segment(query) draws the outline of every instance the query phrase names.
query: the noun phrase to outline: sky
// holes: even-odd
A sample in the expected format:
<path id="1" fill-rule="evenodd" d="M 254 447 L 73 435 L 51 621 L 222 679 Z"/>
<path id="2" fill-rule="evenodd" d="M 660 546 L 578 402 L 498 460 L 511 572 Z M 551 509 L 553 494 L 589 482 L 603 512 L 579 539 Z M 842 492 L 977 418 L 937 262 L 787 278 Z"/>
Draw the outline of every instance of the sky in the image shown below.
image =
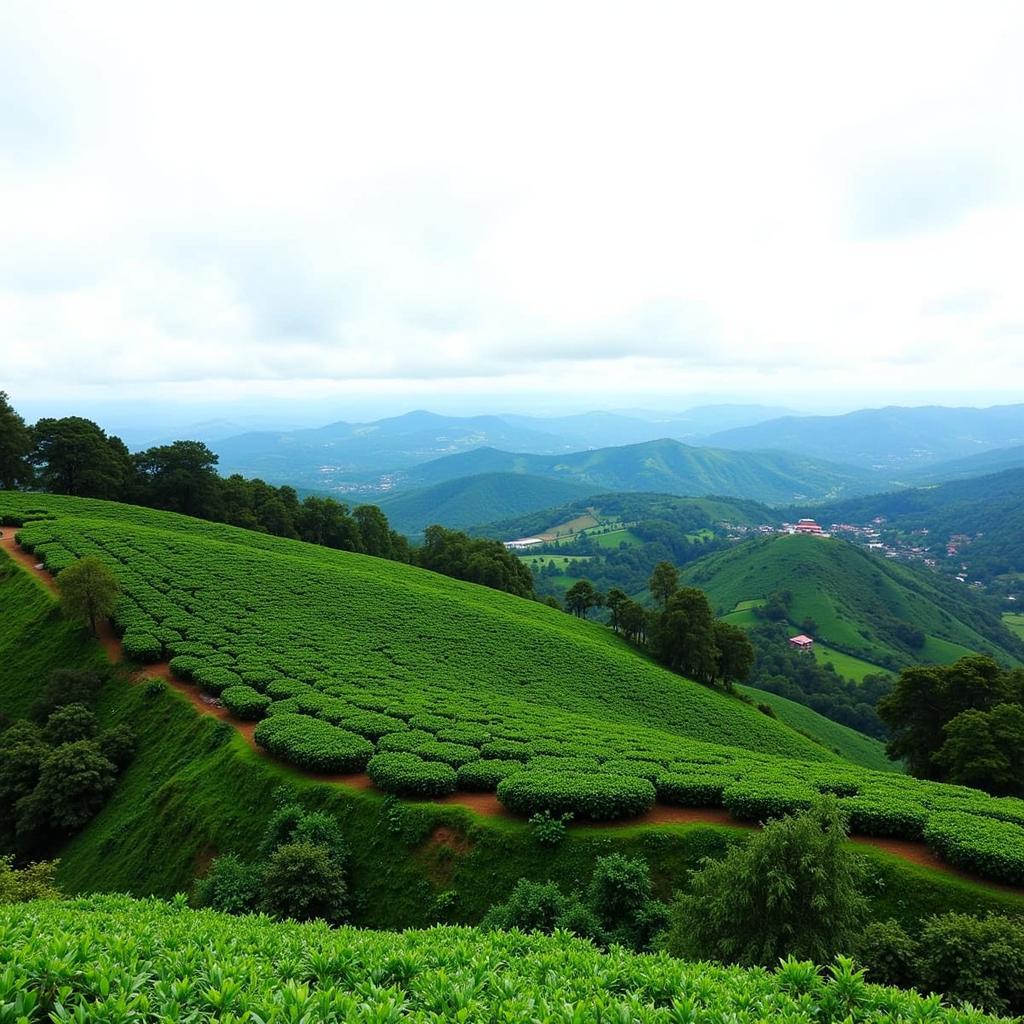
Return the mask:
<path id="1" fill-rule="evenodd" d="M 0 385 L 28 415 L 119 410 L 126 416 L 235 416 L 297 424 L 427 407 L 445 411 L 558 411 L 635 406 L 676 409 L 707 401 L 758 401 L 818 411 L 898 403 L 992 404 L 1024 397 L 1024 5 L 1017 2 L 755 3 L 387 3 L 61 3 L 9 0 L 0 9 Z"/>

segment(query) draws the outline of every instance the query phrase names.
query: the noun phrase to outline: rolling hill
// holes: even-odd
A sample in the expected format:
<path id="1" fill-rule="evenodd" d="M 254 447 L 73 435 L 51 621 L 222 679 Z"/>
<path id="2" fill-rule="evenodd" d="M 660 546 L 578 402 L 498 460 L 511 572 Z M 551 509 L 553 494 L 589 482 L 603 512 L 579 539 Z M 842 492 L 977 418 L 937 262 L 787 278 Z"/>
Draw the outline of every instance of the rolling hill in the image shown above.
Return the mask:
<path id="1" fill-rule="evenodd" d="M 718 613 L 725 615 L 740 606 L 769 598 L 774 593 L 789 592 L 788 618 L 796 629 L 811 619 L 814 638 L 842 652 L 885 669 L 921 662 L 946 663 L 973 651 L 988 650 L 1007 663 L 1018 664 L 1024 649 L 988 605 L 965 588 L 931 573 L 878 558 L 844 540 L 796 535 L 781 535 L 745 541 L 726 551 L 715 553 L 684 569 L 684 582 L 705 590 Z"/>
<path id="2" fill-rule="evenodd" d="M 645 443 L 555 455 L 512 453 L 488 447 L 442 458 L 388 476 L 387 485 L 408 490 L 478 473 L 520 473 L 577 483 L 601 491 L 642 491 L 684 496 L 716 494 L 780 505 L 801 500 L 823 500 L 843 494 L 864 493 L 879 487 L 879 478 L 867 471 L 810 458 L 772 451 L 740 452 L 690 446 L 674 440 L 662 439 Z"/>
<path id="3" fill-rule="evenodd" d="M 903 470 L 973 455 L 992 449 L 1024 444 L 1024 405 L 1007 405 L 987 408 L 895 407 L 861 410 L 838 416 L 791 416 L 711 434 L 706 443 L 729 449 L 750 450 L 771 448 L 868 468 Z"/>
<path id="4" fill-rule="evenodd" d="M 583 503 L 592 490 L 585 485 L 522 474 L 500 473 L 484 473 L 439 483 L 422 489 L 383 496 L 376 502 L 387 515 L 393 528 L 413 538 L 418 537 L 426 526 L 437 523 L 452 529 L 460 529 L 501 516 L 522 516 L 566 502 Z"/>

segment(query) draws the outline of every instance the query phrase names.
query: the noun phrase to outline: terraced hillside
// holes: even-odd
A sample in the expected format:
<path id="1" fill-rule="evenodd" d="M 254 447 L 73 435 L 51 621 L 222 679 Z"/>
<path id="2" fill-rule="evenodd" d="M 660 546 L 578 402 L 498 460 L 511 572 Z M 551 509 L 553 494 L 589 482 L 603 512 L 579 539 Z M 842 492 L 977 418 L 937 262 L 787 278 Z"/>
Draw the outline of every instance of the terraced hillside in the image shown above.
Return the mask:
<path id="1" fill-rule="evenodd" d="M 847 654 L 887 669 L 920 662 L 947 663 L 973 651 L 990 651 L 1008 664 L 1018 664 L 1021 651 L 1019 641 L 985 605 L 961 585 L 876 557 L 842 540 L 809 536 L 783 535 L 744 542 L 727 551 L 713 554 L 686 568 L 685 581 L 706 591 L 714 607 L 723 615 L 786 590 L 791 594 L 787 617 L 796 629 L 811 619 L 815 638 Z M 908 628 L 924 634 L 915 638 Z"/>
<path id="2" fill-rule="evenodd" d="M 1024 882 L 1024 803 L 856 767 L 749 706 L 659 669 L 604 630 L 536 604 L 391 563 L 111 503 L 8 493 L 0 497 L 0 515 L 27 521 L 18 534 L 56 572 L 80 555 L 94 554 L 112 566 L 126 592 L 117 615 L 126 648 L 155 657 L 172 654 L 172 669 L 220 697 L 240 714 L 266 715 L 255 734 L 266 748 L 304 768 L 326 772 L 367 771 L 380 788 L 404 795 L 440 795 L 458 788 L 490 790 L 513 812 L 572 811 L 581 817 L 614 818 L 640 814 L 656 802 L 727 808 L 736 819 L 755 821 L 809 804 L 818 790 L 838 792 L 857 832 L 925 840 L 952 863 L 1003 881 Z"/>
<path id="3" fill-rule="evenodd" d="M 13 1020 L 187 1020 L 199 1023 L 215 1020 L 362 1022 L 538 1021 L 563 1022 L 631 1021 L 659 1024 L 697 1020 L 746 1022 L 781 1020 L 796 1024 L 842 1020 L 979 1024 L 993 1020 L 977 1011 L 946 1009 L 938 998 L 867 984 L 839 962 L 827 977 L 795 961 L 772 971 L 685 963 L 663 954 L 642 957 L 617 947 L 605 954 L 583 939 L 453 928 L 393 933 L 330 928 L 324 924 L 276 923 L 265 917 L 232 917 L 158 901 L 111 896 L 64 903 L 38 903 L 0 908 L 6 970 L 0 977 L 0 1004 Z"/>

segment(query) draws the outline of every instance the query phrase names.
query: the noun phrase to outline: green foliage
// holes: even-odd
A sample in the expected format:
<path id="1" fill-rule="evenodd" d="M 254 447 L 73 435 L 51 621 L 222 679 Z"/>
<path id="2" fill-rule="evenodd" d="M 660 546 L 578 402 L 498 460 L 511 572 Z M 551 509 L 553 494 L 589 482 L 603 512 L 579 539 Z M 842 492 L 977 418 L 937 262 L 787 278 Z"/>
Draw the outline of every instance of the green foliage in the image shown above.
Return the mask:
<path id="1" fill-rule="evenodd" d="M 880 1020 L 983 1024 L 982 1015 L 945 1009 L 936 999 L 866 984 L 843 962 L 824 972 L 792 960 L 774 972 L 682 963 L 664 955 L 638 956 L 619 949 L 603 953 L 586 942 L 566 937 L 442 927 L 399 934 L 228 916 L 120 896 L 98 896 L 85 901 L 42 903 L 0 909 L 7 972 L 0 976 L 0 1005 L 13 1005 L 28 1020 L 47 1020 L 58 999 L 67 1020 L 208 1020 L 414 1021 L 435 1024 L 459 1020 L 644 1021 L 650 1024 L 702 1020 L 774 1020 L 797 1024 Z M 125 949 L 132 950 L 132 970 L 125 971 Z M 188 974 L 183 976 L 183 955 L 188 957 Z"/>
<path id="2" fill-rule="evenodd" d="M 532 815 L 529 820 L 532 835 L 539 844 L 546 846 L 556 846 L 564 840 L 569 822 L 572 820 L 572 814 L 567 814 L 556 816 L 545 810 Z"/>
<path id="3" fill-rule="evenodd" d="M 163 643 L 152 634 L 140 632 L 127 632 L 122 639 L 122 650 L 125 657 L 132 660 L 147 663 L 153 663 L 161 660 L 164 655 Z"/>
<path id="4" fill-rule="evenodd" d="M 261 877 L 259 871 L 233 854 L 226 854 L 215 859 L 211 865 L 209 872 L 196 882 L 196 900 L 199 906 L 230 914 L 241 914 L 250 912 L 256 905 L 261 889 Z"/>
<path id="5" fill-rule="evenodd" d="M 73 742 L 92 739 L 96 734 L 98 726 L 96 714 L 82 703 L 63 705 L 54 711 L 48 718 L 42 733 L 43 741 L 50 747 Z"/>
<path id="6" fill-rule="evenodd" d="M 932 755 L 932 761 L 943 773 L 945 779 L 954 784 L 977 787 L 998 795 L 1024 795 L 1024 706 L 1006 703 L 997 705 L 988 712 L 975 709 L 961 712 L 943 727 L 944 744 Z"/>
<path id="7" fill-rule="evenodd" d="M 528 815 L 546 811 L 554 815 L 573 814 L 592 820 L 606 820 L 642 814 L 654 804 L 656 795 L 653 785 L 647 779 L 595 774 L 538 771 L 513 774 L 500 783 L 497 790 L 499 800 L 513 812 Z"/>
<path id="8" fill-rule="evenodd" d="M 271 698 L 247 685 L 233 685 L 224 689 L 220 696 L 224 705 L 234 717 L 243 720 L 259 720 L 264 716 L 272 703 Z"/>
<path id="9" fill-rule="evenodd" d="M 424 568 L 450 576 L 476 583 L 523 597 L 533 596 L 533 578 L 529 568 L 499 542 L 471 537 L 464 533 L 448 530 L 438 525 L 431 525 L 424 532 L 424 544 L 417 554 L 418 563 Z"/>
<path id="10" fill-rule="evenodd" d="M 62 668 L 54 671 L 50 674 L 40 694 L 31 708 L 31 717 L 37 721 L 44 721 L 56 710 L 67 705 L 74 704 L 92 706 L 97 699 L 102 684 L 99 674 L 90 671 Z"/>
<path id="11" fill-rule="evenodd" d="M 374 749 L 372 744 L 362 737 L 322 721 L 302 715 L 283 713 L 265 719 L 256 727 L 255 740 L 268 751 L 306 769 L 321 772 L 357 772 L 365 769 Z"/>
<path id="12" fill-rule="evenodd" d="M 660 561 L 653 569 L 648 585 L 652 597 L 661 605 L 663 609 L 667 609 L 668 600 L 677 592 L 679 585 L 679 578 L 678 571 L 672 563 L 667 561 Z"/>
<path id="13" fill-rule="evenodd" d="M 116 768 L 100 751 L 95 743 L 83 740 L 53 748 L 40 761 L 38 781 L 33 791 L 17 802 L 18 832 L 54 831 L 59 832 L 74 831 L 88 822 L 103 805 L 115 784 Z"/>
<path id="14" fill-rule="evenodd" d="M 929 846 L 951 864 L 980 875 L 1014 884 L 1024 884 L 1024 829 L 1010 821 L 1001 821 L 970 813 L 965 810 L 932 814 L 924 826 L 924 836 Z"/>
<path id="15" fill-rule="evenodd" d="M 61 572 L 58 582 L 60 590 L 62 607 L 69 618 L 83 620 L 88 623 L 91 633 L 95 636 L 97 632 L 97 623 L 113 614 L 120 588 L 113 573 L 101 559 L 90 555 L 76 560 Z"/>
<path id="16" fill-rule="evenodd" d="M 682 894 L 673 906 L 667 948 L 677 956 L 711 956 L 722 961 L 746 964 L 771 964 L 788 955 L 824 961 L 849 946 L 863 922 L 866 905 L 860 890 L 862 868 L 846 844 L 846 823 L 834 796 L 818 800 L 810 811 L 771 822 L 746 845 L 732 849 L 722 861 L 710 861 L 691 877 L 690 890 Z"/>
<path id="17" fill-rule="evenodd" d="M 675 670 L 705 683 L 711 683 L 718 677 L 719 653 L 715 641 L 715 620 L 706 595 L 696 588 L 687 587 L 677 591 L 668 599 L 663 613 L 658 621 L 654 644 L 658 659 Z"/>
<path id="18" fill-rule="evenodd" d="M 325 846 L 306 841 L 298 841 L 280 846 L 271 854 L 261 878 L 260 889 L 260 905 L 266 912 L 285 918 L 304 920 L 319 918 L 332 923 L 343 921 L 348 916 L 348 891 L 346 883 L 336 863 Z"/>
<path id="19" fill-rule="evenodd" d="M 29 459 L 32 447 L 32 435 L 23 418 L 11 407 L 7 393 L 0 390 L 0 489 L 12 490 L 31 483 L 33 474 Z"/>
<path id="20" fill-rule="evenodd" d="M 14 867 L 14 860 L 12 856 L 0 855 L 0 905 L 27 902 L 35 900 L 56 900 L 62 895 L 54 882 L 58 866 L 58 861 L 43 861 L 31 863 L 19 869 Z"/>
<path id="21" fill-rule="evenodd" d="M 455 791 L 457 778 L 456 769 L 440 761 L 424 760 L 412 753 L 402 752 L 389 752 L 375 755 L 369 762 L 367 770 L 375 785 L 384 792 L 400 795 L 429 797 L 446 795 Z"/>

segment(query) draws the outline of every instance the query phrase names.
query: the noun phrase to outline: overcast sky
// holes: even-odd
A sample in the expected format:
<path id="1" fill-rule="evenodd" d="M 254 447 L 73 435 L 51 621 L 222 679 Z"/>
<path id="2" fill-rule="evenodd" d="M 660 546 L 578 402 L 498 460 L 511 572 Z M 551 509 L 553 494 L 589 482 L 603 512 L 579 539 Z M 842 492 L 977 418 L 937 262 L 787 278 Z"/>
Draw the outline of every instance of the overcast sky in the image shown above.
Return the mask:
<path id="1" fill-rule="evenodd" d="M 822 408 L 946 397 L 949 401 L 1024 400 L 1024 3 L 747 3 L 324 3 L 66 3 L 8 0 L 0 9 L 0 384 L 26 410 L 62 412 L 126 398 L 232 407 L 367 409 L 561 407 L 688 404 L 688 399 L 755 397 Z"/>

